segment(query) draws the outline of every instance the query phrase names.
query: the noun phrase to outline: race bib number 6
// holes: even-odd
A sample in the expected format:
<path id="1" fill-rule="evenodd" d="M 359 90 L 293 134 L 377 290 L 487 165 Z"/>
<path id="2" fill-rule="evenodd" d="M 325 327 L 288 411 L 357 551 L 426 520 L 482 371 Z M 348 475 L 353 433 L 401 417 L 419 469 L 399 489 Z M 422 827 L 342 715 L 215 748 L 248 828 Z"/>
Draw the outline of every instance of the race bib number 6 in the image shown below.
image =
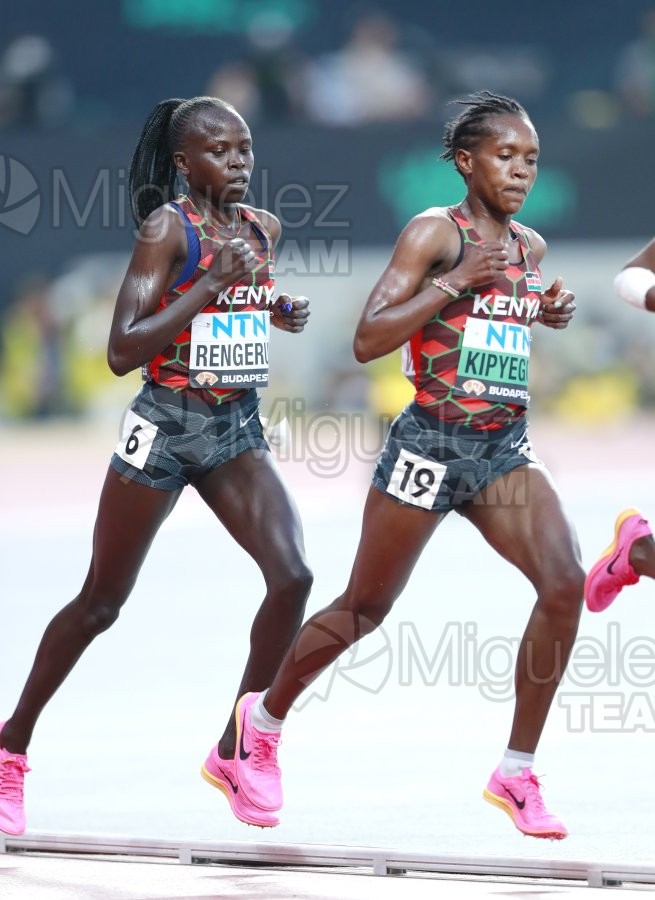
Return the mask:
<path id="1" fill-rule="evenodd" d="M 122 437 L 115 449 L 115 453 L 128 463 L 139 469 L 143 469 L 151 449 L 155 437 L 158 431 L 158 427 L 141 417 L 130 409 L 126 414 L 123 424 Z"/>
<path id="2" fill-rule="evenodd" d="M 434 502 L 440 486 L 446 474 L 447 466 L 421 457 L 402 449 L 397 460 L 387 488 L 387 493 L 403 501 L 429 510 L 433 508 Z"/>

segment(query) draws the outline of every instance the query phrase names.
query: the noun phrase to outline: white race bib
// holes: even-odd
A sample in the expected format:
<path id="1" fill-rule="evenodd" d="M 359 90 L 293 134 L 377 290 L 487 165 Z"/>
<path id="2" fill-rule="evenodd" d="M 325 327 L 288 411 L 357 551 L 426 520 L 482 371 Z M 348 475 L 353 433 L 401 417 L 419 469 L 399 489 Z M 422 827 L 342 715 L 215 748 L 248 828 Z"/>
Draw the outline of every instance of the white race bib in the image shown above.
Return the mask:
<path id="1" fill-rule="evenodd" d="M 115 449 L 115 453 L 128 463 L 139 469 L 143 469 L 148 458 L 155 437 L 159 428 L 129 409 L 123 421 L 122 437 Z"/>
<path id="2" fill-rule="evenodd" d="M 530 349 L 530 330 L 526 325 L 500 320 L 490 320 L 467 317 L 454 389 L 457 393 L 492 402 L 508 402 L 525 406 L 529 404 L 528 380 Z"/>
<path id="3" fill-rule="evenodd" d="M 429 459 L 423 458 L 402 448 L 387 487 L 387 493 L 410 504 L 431 510 L 440 486 L 446 474 L 447 466 Z"/>
<path id="4" fill-rule="evenodd" d="M 270 318 L 268 310 L 249 310 L 240 312 L 212 313 L 200 313 L 192 319 L 189 370 L 189 382 L 191 387 L 202 388 L 214 387 L 221 388 L 257 386 L 268 386 Z"/>

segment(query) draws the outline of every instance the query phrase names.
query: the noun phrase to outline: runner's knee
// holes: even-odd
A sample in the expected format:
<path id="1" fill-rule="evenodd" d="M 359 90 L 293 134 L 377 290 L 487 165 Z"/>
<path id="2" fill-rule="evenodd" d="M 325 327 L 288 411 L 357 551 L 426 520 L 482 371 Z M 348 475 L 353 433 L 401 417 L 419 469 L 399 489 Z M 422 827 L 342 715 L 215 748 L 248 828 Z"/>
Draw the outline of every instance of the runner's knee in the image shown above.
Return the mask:
<path id="1" fill-rule="evenodd" d="M 563 618 L 577 618 L 583 602 L 585 573 L 579 564 L 573 562 L 567 567 L 555 567 L 546 584 L 545 589 L 540 595 L 540 602 L 549 616 Z"/>
<path id="2" fill-rule="evenodd" d="M 382 623 L 393 606 L 395 598 L 384 595 L 370 593 L 360 594 L 356 597 L 344 596 L 345 606 L 357 617 L 357 627 L 361 637 L 370 633 Z"/>
<path id="3" fill-rule="evenodd" d="M 87 610 L 85 613 L 83 623 L 85 632 L 95 637 L 110 628 L 118 618 L 120 610 L 120 606 L 100 605 Z"/>
<path id="4" fill-rule="evenodd" d="M 314 578 L 313 573 L 304 563 L 299 563 L 273 583 L 269 584 L 269 595 L 275 598 L 277 602 L 290 602 L 294 605 L 304 607 L 311 590 Z"/>
<path id="5" fill-rule="evenodd" d="M 82 621 L 84 632 L 94 637 L 109 629 L 117 621 L 121 609 L 131 590 L 131 585 L 129 589 L 114 589 L 111 593 L 93 594 L 83 602 L 83 616 Z"/>

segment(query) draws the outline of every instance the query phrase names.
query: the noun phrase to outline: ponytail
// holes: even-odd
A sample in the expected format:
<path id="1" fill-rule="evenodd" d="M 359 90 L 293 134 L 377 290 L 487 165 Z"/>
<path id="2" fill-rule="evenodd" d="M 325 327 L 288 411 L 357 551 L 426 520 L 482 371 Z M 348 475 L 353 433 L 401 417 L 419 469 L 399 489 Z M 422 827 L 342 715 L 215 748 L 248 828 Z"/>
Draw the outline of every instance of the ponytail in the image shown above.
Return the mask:
<path id="1" fill-rule="evenodd" d="M 196 97 L 191 99 L 168 99 L 157 104 L 147 118 L 132 158 L 129 176 L 129 189 L 132 214 L 138 228 L 155 209 L 171 200 L 176 194 L 177 169 L 171 154 L 181 146 L 190 120 L 200 110 L 211 108 L 224 110 L 238 115 L 237 111 L 229 104 L 217 98 L 209 97 Z"/>
<path id="2" fill-rule="evenodd" d="M 133 218 L 139 228 L 146 217 L 157 208 L 170 200 L 173 195 L 177 176 L 177 171 L 173 162 L 168 137 L 168 131 L 173 113 L 184 101 L 180 99 L 170 99 L 161 102 L 155 106 L 146 121 L 132 158 L 129 176 L 129 190 Z"/>

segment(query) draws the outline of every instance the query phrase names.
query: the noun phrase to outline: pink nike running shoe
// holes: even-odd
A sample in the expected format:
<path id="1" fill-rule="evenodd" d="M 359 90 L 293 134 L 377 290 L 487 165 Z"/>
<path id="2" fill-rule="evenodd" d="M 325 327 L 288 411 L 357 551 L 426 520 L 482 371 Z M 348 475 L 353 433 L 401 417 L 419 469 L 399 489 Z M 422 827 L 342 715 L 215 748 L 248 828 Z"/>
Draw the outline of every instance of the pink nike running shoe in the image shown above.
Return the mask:
<path id="1" fill-rule="evenodd" d="M 279 825 L 279 818 L 272 813 L 253 806 L 248 800 L 239 786 L 236 777 L 234 760 L 221 758 L 215 745 L 210 752 L 201 769 L 201 775 L 208 783 L 217 788 L 225 795 L 236 818 L 245 823 L 265 828 Z"/>
<path id="2" fill-rule="evenodd" d="M 26 821 L 24 805 L 24 778 L 26 773 L 30 771 L 27 761 L 27 755 L 12 753 L 5 749 L 0 747 L 0 831 L 13 836 L 24 834 L 26 827 Z M 1 722 L 0 727 L 0 733 L 5 723 Z"/>
<path id="3" fill-rule="evenodd" d="M 484 799 L 503 810 L 509 815 L 517 828 L 524 834 L 538 838 L 563 839 L 568 835 L 567 829 L 559 819 L 546 810 L 541 794 L 541 785 L 537 778 L 529 768 L 523 768 L 519 776 L 504 776 L 498 767 L 493 773 L 483 793 Z"/>
<path id="4" fill-rule="evenodd" d="M 653 534 L 649 524 L 637 508 L 628 508 L 619 514 L 615 523 L 614 539 L 590 570 L 585 581 L 584 593 L 587 606 L 593 612 L 603 611 L 612 603 L 625 586 L 637 583 L 640 577 L 629 562 L 630 551 L 635 540 Z"/>
<path id="5" fill-rule="evenodd" d="M 260 731 L 252 725 L 250 713 L 253 704 L 260 695 L 260 691 L 243 694 L 236 705 L 236 737 L 235 770 L 237 781 L 249 801 L 257 807 L 270 812 L 279 810 L 283 803 L 281 780 L 281 774 L 277 760 L 277 750 L 281 734 Z"/>

